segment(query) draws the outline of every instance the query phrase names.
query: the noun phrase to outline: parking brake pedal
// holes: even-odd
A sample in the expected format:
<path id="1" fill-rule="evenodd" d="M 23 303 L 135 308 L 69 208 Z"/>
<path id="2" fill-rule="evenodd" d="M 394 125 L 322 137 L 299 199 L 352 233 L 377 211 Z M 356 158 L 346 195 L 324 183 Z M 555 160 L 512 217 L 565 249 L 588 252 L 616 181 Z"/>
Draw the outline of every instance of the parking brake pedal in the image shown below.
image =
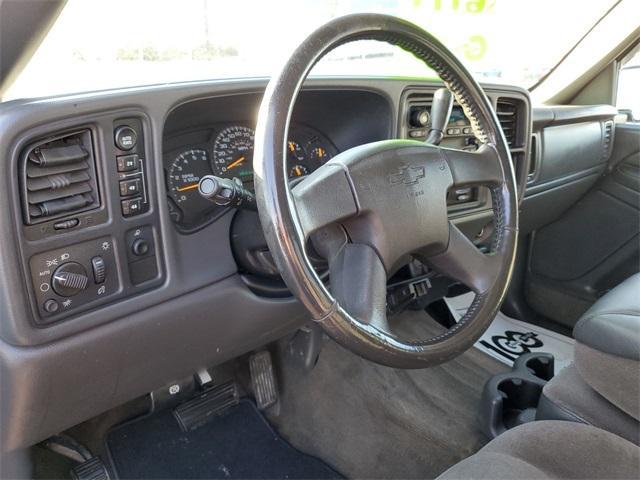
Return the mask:
<path id="1" fill-rule="evenodd" d="M 251 382 L 258 409 L 263 410 L 273 405 L 277 402 L 278 398 L 276 382 L 270 352 L 263 350 L 252 355 L 249 362 L 251 378 Z"/>
<path id="2" fill-rule="evenodd" d="M 237 386 L 235 382 L 231 381 L 208 389 L 203 393 L 192 399 L 177 406 L 174 410 L 174 415 L 182 430 L 186 432 L 193 430 L 203 425 L 213 418 L 222 414 L 231 407 L 239 404 L 239 395 Z"/>

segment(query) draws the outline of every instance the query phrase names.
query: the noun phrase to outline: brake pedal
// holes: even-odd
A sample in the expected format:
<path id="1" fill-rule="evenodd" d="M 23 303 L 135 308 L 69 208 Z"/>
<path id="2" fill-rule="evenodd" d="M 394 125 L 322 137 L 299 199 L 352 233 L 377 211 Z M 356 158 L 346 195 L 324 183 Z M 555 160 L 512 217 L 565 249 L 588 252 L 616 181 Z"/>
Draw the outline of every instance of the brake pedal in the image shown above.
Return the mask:
<path id="1" fill-rule="evenodd" d="M 251 378 L 251 382 L 258 409 L 263 410 L 273 405 L 277 402 L 278 398 L 276 381 L 270 352 L 265 350 L 252 354 L 249 362 Z"/>
<path id="2" fill-rule="evenodd" d="M 196 397 L 177 406 L 174 410 L 174 415 L 182 430 L 186 432 L 193 430 L 205 424 L 211 419 L 224 413 L 225 411 L 239 403 L 239 394 L 237 386 L 235 382 L 229 381 L 218 386 L 212 387 Z"/>
<path id="3" fill-rule="evenodd" d="M 70 473 L 73 480 L 109 480 L 110 477 L 106 466 L 99 457 L 93 457 L 73 467 Z"/>

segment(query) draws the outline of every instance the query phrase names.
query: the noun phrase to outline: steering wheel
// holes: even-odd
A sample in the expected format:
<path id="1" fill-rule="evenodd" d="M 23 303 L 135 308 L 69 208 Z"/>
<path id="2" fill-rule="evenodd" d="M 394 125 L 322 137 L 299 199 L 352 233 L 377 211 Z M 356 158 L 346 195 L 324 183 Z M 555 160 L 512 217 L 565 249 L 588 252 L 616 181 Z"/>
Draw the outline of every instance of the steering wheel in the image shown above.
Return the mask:
<path id="1" fill-rule="evenodd" d="M 319 28 L 304 41 L 268 85 L 260 109 L 256 131 L 254 164 L 256 197 L 262 227 L 273 258 L 292 293 L 331 337 L 358 355 L 381 364 L 398 368 L 422 368 L 445 362 L 471 347 L 495 317 L 506 293 L 515 260 L 518 217 L 516 182 L 509 150 L 490 101 L 460 61 L 429 33 L 404 20 L 380 14 L 356 14 L 338 18 Z M 447 149 L 412 140 L 388 140 L 365 144 L 340 153 L 292 188 L 288 186 L 286 167 L 286 143 L 292 110 L 304 79 L 319 59 L 335 47 L 357 40 L 381 40 L 409 51 L 437 72 L 466 114 L 481 145 L 475 152 Z M 429 339 L 402 340 L 390 332 L 386 314 L 386 277 L 413 256 L 447 276 L 467 285 L 476 295 L 465 316 L 447 332 Z M 485 184 L 491 191 L 495 230 L 491 253 L 484 254 L 448 220 L 446 198 L 449 187 Z M 313 267 L 305 248 L 310 238 L 315 248 L 328 259 L 331 288 L 325 287 Z"/>

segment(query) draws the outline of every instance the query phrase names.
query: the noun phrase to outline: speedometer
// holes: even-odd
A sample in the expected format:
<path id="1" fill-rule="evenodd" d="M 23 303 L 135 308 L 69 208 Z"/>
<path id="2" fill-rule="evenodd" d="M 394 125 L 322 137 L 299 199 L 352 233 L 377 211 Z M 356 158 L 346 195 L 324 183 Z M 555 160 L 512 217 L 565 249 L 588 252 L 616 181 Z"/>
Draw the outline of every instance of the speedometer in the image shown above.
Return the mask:
<path id="1" fill-rule="evenodd" d="M 215 174 L 221 177 L 228 178 L 237 177 L 245 183 L 251 183 L 253 179 L 253 170 L 252 163 L 254 144 L 254 131 L 250 128 L 242 126 L 230 126 L 221 131 L 215 139 L 213 147 L 213 153 L 212 168 Z"/>

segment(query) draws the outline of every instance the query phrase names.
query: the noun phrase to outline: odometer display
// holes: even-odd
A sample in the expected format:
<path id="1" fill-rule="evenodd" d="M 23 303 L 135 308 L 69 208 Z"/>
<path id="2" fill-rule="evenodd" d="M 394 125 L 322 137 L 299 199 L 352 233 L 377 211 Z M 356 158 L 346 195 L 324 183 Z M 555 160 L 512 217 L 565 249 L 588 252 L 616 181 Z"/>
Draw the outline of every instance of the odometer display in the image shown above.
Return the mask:
<path id="1" fill-rule="evenodd" d="M 250 128 L 242 126 L 232 126 L 226 128 L 219 133 L 214 140 L 213 151 L 212 168 L 215 174 L 221 177 L 228 178 L 232 178 L 237 177 L 245 183 L 251 183 L 253 180 L 253 171 L 252 162 L 254 146 L 254 131 Z"/>

